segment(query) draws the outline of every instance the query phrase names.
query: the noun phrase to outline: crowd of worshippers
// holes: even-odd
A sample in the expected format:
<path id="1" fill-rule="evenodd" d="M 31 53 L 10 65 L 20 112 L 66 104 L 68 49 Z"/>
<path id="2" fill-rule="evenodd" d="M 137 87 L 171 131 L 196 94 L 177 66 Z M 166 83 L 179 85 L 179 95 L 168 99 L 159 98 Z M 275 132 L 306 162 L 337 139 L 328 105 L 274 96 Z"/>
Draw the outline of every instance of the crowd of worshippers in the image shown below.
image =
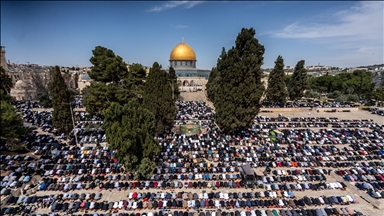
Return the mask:
<path id="1" fill-rule="evenodd" d="M 369 195 L 375 198 L 380 199 L 384 199 L 384 161 L 382 161 L 380 166 L 361 167 L 359 166 L 349 169 L 343 169 L 334 171 L 336 174 L 342 176 L 346 180 L 352 182 L 356 182 L 355 185 L 358 189 L 366 191 Z"/>
<path id="2" fill-rule="evenodd" d="M 11 206 L 3 208 L 0 212 L 1 215 L 8 214 L 19 214 L 40 215 L 38 214 L 32 214 L 36 208 L 47 208 L 51 210 L 51 215 L 56 215 L 64 212 L 72 215 L 76 212 L 81 212 L 81 215 L 105 215 L 97 212 L 104 212 L 108 215 L 153 216 L 236 216 L 265 216 L 306 215 L 362 215 L 359 211 L 354 211 L 348 207 L 336 208 L 332 207 L 332 204 L 340 204 L 345 205 L 352 204 L 357 202 L 353 195 L 337 196 L 304 197 L 300 199 L 293 199 L 287 200 L 283 199 L 277 200 L 253 199 L 249 193 L 243 193 L 249 198 L 223 201 L 215 198 L 209 199 L 192 199 L 187 200 L 182 198 L 188 192 L 179 192 L 175 198 L 150 198 L 154 193 L 141 193 L 134 192 L 129 194 L 133 199 L 112 202 L 104 201 L 98 201 L 95 194 L 84 196 L 77 196 L 76 201 L 66 202 L 68 196 L 62 194 L 58 194 L 49 196 L 34 196 L 26 197 L 22 196 L 18 197 L 10 196 L 6 201 L 7 205 L 18 204 L 18 206 Z M 147 210 L 149 213 L 130 213 L 128 212 L 116 214 L 121 210 L 132 211 Z M 283 207 L 288 205 L 290 209 L 267 209 L 274 208 Z M 188 211 L 192 209 L 200 209 L 197 211 Z M 327 205 L 327 207 L 321 207 L 321 205 Z M 315 208 L 303 208 L 305 207 L 317 207 Z M 181 210 L 187 208 L 186 212 Z M 187 196 L 191 196 L 189 192 Z"/>
<path id="3" fill-rule="evenodd" d="M 98 115 L 92 115 L 94 116 L 89 115 L 86 111 L 76 111 L 74 115 L 76 121 L 103 121 L 103 119 L 101 115 L 97 114 Z"/>
<path id="4" fill-rule="evenodd" d="M 74 96 L 74 100 L 72 105 L 74 109 L 75 108 L 84 108 L 83 101 L 82 97 L 76 96 Z"/>
<path id="5" fill-rule="evenodd" d="M 219 172 L 225 169 L 229 171 L 237 169 L 242 163 L 246 162 L 251 164 L 251 166 L 258 167 L 268 166 L 273 167 L 343 167 L 353 165 L 354 161 L 365 160 L 380 160 L 384 158 L 383 153 L 383 131 L 368 131 L 360 129 L 322 129 L 318 131 L 313 131 L 309 129 L 284 129 L 276 137 L 276 141 L 272 142 L 273 137 L 260 137 L 258 129 L 235 133 L 231 135 L 222 135 L 218 128 L 213 128 L 205 134 L 188 136 L 180 134 L 173 134 L 164 139 L 160 139 L 160 143 L 162 150 L 160 155 L 154 160 L 162 164 L 162 169 L 157 171 L 161 173 L 178 173 L 196 171 Z M 345 143 L 357 148 L 356 151 L 347 151 L 334 145 Z M 216 162 L 209 165 L 202 162 L 208 159 Z"/>
<path id="6" fill-rule="evenodd" d="M 265 126 L 265 128 L 271 128 L 271 124 L 274 130 L 276 128 L 292 127 L 290 128 L 305 127 L 328 127 L 339 128 L 343 127 L 360 128 L 372 128 L 383 129 L 383 126 L 375 122 L 371 119 L 339 119 L 335 117 L 330 118 L 320 117 L 301 117 L 295 118 L 285 117 L 281 115 L 276 118 L 258 115 L 255 119 L 255 122 L 262 126 Z M 270 123 L 266 125 L 266 123 Z"/>
<path id="7" fill-rule="evenodd" d="M 176 120 L 214 120 L 214 113 L 213 109 L 204 102 L 202 101 L 199 102 L 195 101 L 181 101 L 179 100 L 175 102 L 178 108 L 176 115 Z"/>
<path id="8" fill-rule="evenodd" d="M 131 199 L 128 194 L 127 206 L 144 200 L 148 195 L 138 194 L 145 190 L 156 189 L 160 191 L 153 196 L 152 192 L 148 199 L 153 205 L 161 201 L 166 207 L 161 190 L 170 190 L 180 188 L 200 189 L 205 190 L 211 189 L 220 190 L 207 193 L 208 205 L 205 205 L 205 191 L 202 197 L 196 192 L 197 199 L 192 195 L 192 199 L 182 200 L 187 202 L 186 208 L 202 208 L 201 199 L 204 203 L 204 208 L 210 207 L 210 196 L 215 208 L 217 199 L 221 208 L 242 207 L 242 203 L 249 208 L 257 207 L 262 208 L 292 207 L 291 203 L 304 208 L 315 205 L 327 205 L 351 203 L 357 201 L 352 197 L 340 196 L 316 198 L 297 198 L 293 191 L 337 189 L 343 190 L 346 186 L 341 182 L 327 182 L 327 177 L 330 173 L 329 168 L 353 167 L 357 164 L 362 167 L 382 167 L 383 153 L 383 131 L 376 127 L 368 131 L 361 128 L 355 129 L 346 127 L 322 129 L 311 128 L 301 129 L 268 129 L 267 125 L 255 123 L 251 129 L 229 133 L 224 133 L 211 122 L 204 122 L 208 133 L 188 136 L 184 134 L 171 133 L 157 137 L 163 151 L 153 159 L 158 165 L 150 179 L 138 180 L 134 174 L 125 171 L 114 157 L 114 152 L 105 147 L 81 147 L 63 145 L 51 135 L 41 135 L 35 132 L 28 134 L 22 139 L 26 145 L 40 159 L 34 160 L 23 157 L 0 157 L 2 169 L 11 173 L 2 177 L 0 183 L 6 187 L 2 194 L 10 194 L 14 188 L 22 188 L 26 191 L 33 187 L 39 190 L 62 191 L 76 197 L 76 192 L 86 190 L 140 190 L 136 196 L 141 196 L 140 200 Z M 274 168 L 273 172 L 265 172 L 260 181 L 264 184 L 263 191 L 243 194 L 220 191 L 229 188 L 245 188 L 239 169 L 245 162 L 253 167 Z M 26 120 L 39 127 L 53 128 L 50 119 L 52 114 L 48 112 L 33 112 L 30 105 L 17 104 L 16 108 L 21 112 Z M 91 206 L 92 201 L 62 201 L 65 194 L 57 193 L 61 200 L 54 199 L 49 205 L 53 212 L 69 209 L 69 205 L 76 206 L 83 210 Z M 12 204 L 26 200 L 26 205 L 19 206 L 18 212 L 27 207 L 28 202 L 38 198 L 10 197 L 9 208 L 16 208 Z M 28 182 L 35 174 L 44 177 L 37 185 Z M 77 121 L 77 129 L 86 128 L 87 121 Z M 282 171 L 278 167 L 294 167 L 295 171 Z M 175 199 L 178 207 L 178 194 L 174 197 L 172 191 L 170 199 Z M 109 201 L 107 210 L 116 210 L 114 201 L 111 209 Z M 96 201 L 93 205 L 103 209 L 105 205 L 100 206 Z M 194 200 L 196 205 L 187 205 Z M 336 120 L 337 125 L 345 122 Z M 80 138 L 85 134 L 79 134 Z M 338 144 L 344 144 L 341 148 Z"/>
<path id="9" fill-rule="evenodd" d="M 83 145 L 92 143 L 96 144 L 106 142 L 106 137 L 105 133 L 101 128 L 103 123 L 100 116 L 90 116 L 85 112 L 78 112 L 76 111 L 74 115 L 75 119 L 75 128 L 72 132 L 68 138 L 63 134 L 58 133 L 54 127 L 52 121 L 52 111 L 34 111 L 33 108 L 37 105 L 29 105 L 32 103 L 22 103 L 20 102 L 15 104 L 16 109 L 22 114 L 24 121 L 42 129 L 43 131 L 48 132 L 54 134 L 57 138 L 62 139 L 67 139 L 71 145 L 76 144 L 76 138 L 73 133 L 76 133 L 79 144 Z"/>
<path id="10" fill-rule="evenodd" d="M 352 102 L 346 102 L 328 101 L 324 101 L 322 102 L 317 100 L 317 101 L 308 102 L 308 100 L 298 100 L 294 101 L 289 101 L 284 104 L 283 104 L 279 102 L 274 103 L 266 101 L 261 101 L 259 105 L 263 108 L 306 108 L 306 107 L 310 108 L 314 107 L 323 108 L 345 108 L 356 107 L 359 105 Z"/>

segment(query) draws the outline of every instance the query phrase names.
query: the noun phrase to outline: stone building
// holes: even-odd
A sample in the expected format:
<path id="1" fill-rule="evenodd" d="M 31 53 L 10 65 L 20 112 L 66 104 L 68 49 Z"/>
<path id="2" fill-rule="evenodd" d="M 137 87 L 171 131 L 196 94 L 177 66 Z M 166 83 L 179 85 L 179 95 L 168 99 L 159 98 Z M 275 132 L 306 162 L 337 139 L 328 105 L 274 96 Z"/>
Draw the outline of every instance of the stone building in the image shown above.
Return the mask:
<path id="1" fill-rule="evenodd" d="M 10 92 L 10 96 L 17 100 L 32 100 L 36 98 L 37 92 L 35 87 L 31 81 L 27 79 L 27 80 L 17 80 L 14 86 L 11 90 Z"/>
<path id="2" fill-rule="evenodd" d="M 170 67 L 172 67 L 176 70 L 177 81 L 182 91 L 185 90 L 196 90 L 200 89 L 204 90 L 210 74 L 210 70 L 205 70 L 196 68 L 196 61 L 197 63 L 196 55 L 193 49 L 188 44 L 184 43 L 184 39 L 182 39 L 182 42 L 174 47 L 171 52 L 169 61 L 170 63 Z M 165 70 L 169 73 L 169 68 Z"/>
<path id="3" fill-rule="evenodd" d="M 88 73 L 82 73 L 84 74 L 80 74 L 77 84 L 79 92 L 81 93 L 84 88 L 91 85 L 92 80 L 89 76 Z"/>

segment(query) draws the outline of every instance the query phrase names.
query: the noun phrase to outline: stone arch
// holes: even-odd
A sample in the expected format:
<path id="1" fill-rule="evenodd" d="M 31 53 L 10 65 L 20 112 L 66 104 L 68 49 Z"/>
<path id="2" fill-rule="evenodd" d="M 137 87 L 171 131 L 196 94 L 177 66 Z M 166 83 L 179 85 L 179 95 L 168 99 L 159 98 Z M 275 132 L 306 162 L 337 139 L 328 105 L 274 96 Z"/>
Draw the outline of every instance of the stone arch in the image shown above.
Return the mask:
<path id="1" fill-rule="evenodd" d="M 190 86 L 190 82 L 189 84 L 188 80 L 184 80 L 183 82 L 183 86 Z"/>
<path id="2" fill-rule="evenodd" d="M 191 80 L 190 82 L 190 86 L 195 86 L 195 84 L 194 80 Z"/>
<path id="3" fill-rule="evenodd" d="M 196 83 L 197 86 L 202 86 L 202 84 L 201 80 L 197 80 Z"/>
<path id="4" fill-rule="evenodd" d="M 177 80 L 178 87 L 179 86 L 183 85 L 182 84 L 182 81 L 181 80 Z"/>

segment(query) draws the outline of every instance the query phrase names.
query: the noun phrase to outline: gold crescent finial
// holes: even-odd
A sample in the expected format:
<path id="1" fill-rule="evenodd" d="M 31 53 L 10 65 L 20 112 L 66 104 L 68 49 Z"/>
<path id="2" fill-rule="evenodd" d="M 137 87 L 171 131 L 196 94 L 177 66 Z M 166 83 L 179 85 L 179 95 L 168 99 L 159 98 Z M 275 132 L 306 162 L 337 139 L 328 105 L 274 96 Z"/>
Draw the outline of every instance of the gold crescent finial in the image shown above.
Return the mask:
<path id="1" fill-rule="evenodd" d="M 184 43 L 184 37 L 182 37 L 182 43 Z"/>

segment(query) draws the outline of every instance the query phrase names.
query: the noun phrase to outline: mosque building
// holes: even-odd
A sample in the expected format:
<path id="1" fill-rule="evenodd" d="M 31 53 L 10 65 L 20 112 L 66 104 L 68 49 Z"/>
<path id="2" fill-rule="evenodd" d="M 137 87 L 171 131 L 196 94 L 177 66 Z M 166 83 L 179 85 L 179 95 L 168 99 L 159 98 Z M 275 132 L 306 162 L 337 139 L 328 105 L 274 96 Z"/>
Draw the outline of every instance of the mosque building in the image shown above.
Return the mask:
<path id="1" fill-rule="evenodd" d="M 210 70 L 197 69 L 196 66 L 196 61 L 197 63 L 195 51 L 188 44 L 184 43 L 184 37 L 181 43 L 175 46 L 170 53 L 170 57 L 169 61 L 170 63 L 170 67 L 172 67 L 176 70 L 177 81 L 181 87 L 192 87 L 197 90 L 198 89 L 202 89 L 208 81 Z M 168 72 L 169 68 L 165 70 Z"/>

